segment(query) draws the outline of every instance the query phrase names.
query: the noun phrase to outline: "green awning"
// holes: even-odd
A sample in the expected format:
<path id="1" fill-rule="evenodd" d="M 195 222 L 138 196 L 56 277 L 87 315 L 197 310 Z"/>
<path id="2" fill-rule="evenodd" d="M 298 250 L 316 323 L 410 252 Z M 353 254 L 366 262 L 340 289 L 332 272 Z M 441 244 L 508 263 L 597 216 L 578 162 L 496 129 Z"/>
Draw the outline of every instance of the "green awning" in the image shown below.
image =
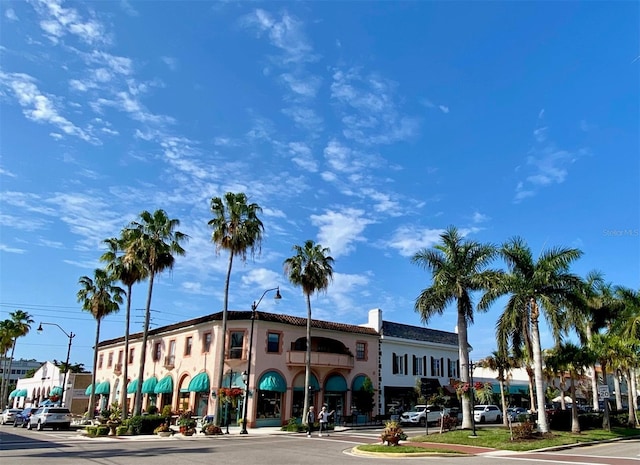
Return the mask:
<path id="1" fill-rule="evenodd" d="M 61 386 L 57 386 L 53 388 L 52 389 L 50 392 L 50 396 L 58 396 L 62 395 L 63 391 L 62 387 Z"/>
<path id="2" fill-rule="evenodd" d="M 130 381 L 127 385 L 127 390 L 126 388 L 127 394 L 135 394 L 137 391 L 138 383 L 138 379 L 137 379 Z"/>
<path id="3" fill-rule="evenodd" d="M 528 385 L 518 385 L 512 384 L 505 387 L 505 394 L 518 395 L 528 395 L 529 391 Z M 500 388 L 499 383 L 495 382 L 497 383 L 492 383 L 492 389 L 493 393 L 498 394 L 500 393 Z"/>
<path id="4" fill-rule="evenodd" d="M 85 395 L 89 396 L 90 394 L 91 396 L 92 390 L 93 385 L 91 384 L 86 388 L 85 393 Z"/>
<path id="5" fill-rule="evenodd" d="M 15 398 L 19 390 L 18 389 L 14 389 L 9 395 L 9 398 Z"/>
<path id="6" fill-rule="evenodd" d="M 173 381 L 171 376 L 166 376 L 159 381 L 155 387 L 154 393 L 159 394 L 168 394 L 173 393 Z"/>
<path id="7" fill-rule="evenodd" d="M 319 383 L 316 377 L 312 372 L 310 375 L 310 385 L 312 386 L 313 390 L 317 391 L 321 388 L 320 387 Z M 299 386 L 295 385 L 293 389 L 295 391 L 304 391 L 304 386 Z M 303 383 L 304 383 L 305 376 L 303 375 L 299 377 L 301 378 Z"/>
<path id="8" fill-rule="evenodd" d="M 353 380 L 352 387 L 352 391 L 360 391 L 360 390 L 363 386 L 364 382 L 367 378 L 367 376 L 365 375 L 359 375 Z"/>
<path id="9" fill-rule="evenodd" d="M 15 396 L 16 397 L 27 397 L 27 389 L 22 389 L 18 390 Z"/>
<path id="10" fill-rule="evenodd" d="M 259 390 L 265 391 L 278 392 L 286 392 L 286 384 L 284 380 L 280 374 L 274 371 L 271 371 L 266 373 L 261 377 L 259 385 Z"/>
<path id="11" fill-rule="evenodd" d="M 208 374 L 206 372 L 202 372 L 195 376 L 193 378 L 190 382 L 188 388 L 188 392 L 209 392 L 210 388 L 210 383 Z"/>
<path id="12" fill-rule="evenodd" d="M 100 395 L 109 395 L 110 393 L 110 385 L 109 381 L 105 381 L 101 383 L 100 383 L 96 386 L 95 393 L 95 394 Z"/>
<path id="13" fill-rule="evenodd" d="M 154 391 L 158 382 L 157 377 L 153 376 L 144 381 L 142 387 L 142 394 L 154 394 Z"/>
<path id="14" fill-rule="evenodd" d="M 347 392 L 347 385 L 345 379 L 340 375 L 333 375 L 325 382 L 325 391 L 336 392 Z"/>

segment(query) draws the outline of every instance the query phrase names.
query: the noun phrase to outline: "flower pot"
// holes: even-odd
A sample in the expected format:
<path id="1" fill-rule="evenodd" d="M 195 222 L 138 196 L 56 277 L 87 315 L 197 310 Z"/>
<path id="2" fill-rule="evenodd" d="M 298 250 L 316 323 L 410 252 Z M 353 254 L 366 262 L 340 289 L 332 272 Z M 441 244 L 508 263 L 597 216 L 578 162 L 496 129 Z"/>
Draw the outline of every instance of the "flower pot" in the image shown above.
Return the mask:
<path id="1" fill-rule="evenodd" d="M 172 433 L 170 432 L 172 431 L 160 431 L 156 433 L 159 437 L 170 437 Z"/>

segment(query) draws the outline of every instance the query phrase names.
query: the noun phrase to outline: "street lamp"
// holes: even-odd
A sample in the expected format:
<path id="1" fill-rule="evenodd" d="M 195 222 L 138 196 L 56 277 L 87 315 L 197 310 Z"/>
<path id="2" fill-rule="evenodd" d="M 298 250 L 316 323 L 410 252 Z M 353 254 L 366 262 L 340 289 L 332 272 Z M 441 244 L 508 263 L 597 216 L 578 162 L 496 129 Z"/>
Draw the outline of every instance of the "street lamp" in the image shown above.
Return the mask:
<path id="1" fill-rule="evenodd" d="M 243 410 L 242 428 L 239 434 L 248 434 L 246 427 L 247 423 L 248 407 L 249 383 L 249 379 L 251 371 L 252 351 L 255 319 L 256 317 L 256 311 L 262 300 L 268 292 L 277 291 L 273 299 L 278 300 L 283 299 L 279 291 L 279 287 L 278 287 L 265 290 L 259 300 L 252 303 L 251 310 L 252 310 L 251 317 L 250 335 L 249 344 L 248 362 L 247 369 L 242 375 L 243 380 L 245 383 L 245 390 Z"/>
<path id="2" fill-rule="evenodd" d="M 39 334 L 43 332 L 42 325 L 49 325 L 58 327 L 69 339 L 67 354 L 66 356 L 65 369 L 63 380 L 63 384 L 62 388 L 63 390 L 61 402 L 61 405 L 65 406 L 65 396 L 67 388 L 67 376 L 69 369 L 69 360 L 72 341 L 75 336 L 73 332 L 68 333 L 61 327 L 57 323 L 52 323 L 40 322 L 40 326 L 36 329 Z"/>
<path id="3" fill-rule="evenodd" d="M 468 365 L 469 373 L 470 384 L 471 400 L 471 409 L 472 431 L 472 437 L 476 437 L 476 428 L 474 408 L 475 408 L 475 393 L 474 389 L 473 372 L 476 365 L 471 361 L 469 361 L 469 367 Z"/>

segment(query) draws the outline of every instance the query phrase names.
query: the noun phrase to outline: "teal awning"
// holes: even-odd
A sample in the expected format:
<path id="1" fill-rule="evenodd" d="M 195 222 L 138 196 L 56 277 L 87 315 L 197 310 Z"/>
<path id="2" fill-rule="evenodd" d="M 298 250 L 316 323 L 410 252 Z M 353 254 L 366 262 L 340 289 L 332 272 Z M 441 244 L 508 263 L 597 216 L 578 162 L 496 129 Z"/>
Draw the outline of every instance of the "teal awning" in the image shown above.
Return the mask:
<path id="1" fill-rule="evenodd" d="M 15 396 L 16 397 L 27 397 L 27 389 L 22 389 L 18 390 Z"/>
<path id="2" fill-rule="evenodd" d="M 188 388 L 188 392 L 209 392 L 210 388 L 210 382 L 208 374 L 206 372 L 202 372 L 195 376 L 190 382 Z"/>
<path id="3" fill-rule="evenodd" d="M 62 387 L 61 386 L 57 386 L 53 388 L 52 388 L 50 392 L 50 396 L 58 396 L 62 395 L 63 391 Z"/>
<path id="4" fill-rule="evenodd" d="M 9 398 L 15 398 L 19 390 L 18 389 L 14 389 L 9 395 Z"/>
<path id="5" fill-rule="evenodd" d="M 333 375 L 325 382 L 325 391 L 336 392 L 343 392 L 347 391 L 347 385 L 345 379 L 340 375 Z"/>
<path id="6" fill-rule="evenodd" d="M 318 381 L 316 377 L 312 372 L 310 375 L 310 384 L 315 391 L 319 390 L 320 386 Z M 304 386 L 294 386 L 294 391 L 304 391 Z M 304 382 L 305 376 L 303 375 L 301 377 L 302 379 L 303 384 Z"/>
<path id="7" fill-rule="evenodd" d="M 513 385 L 505 386 L 505 394 L 518 395 L 528 395 L 529 391 L 528 385 Z M 492 383 L 492 389 L 493 393 L 498 394 L 500 393 L 500 388 L 499 383 Z"/>
<path id="8" fill-rule="evenodd" d="M 233 377 L 234 378 L 230 379 L 230 373 L 225 374 L 222 384 L 222 388 L 229 388 L 229 387 L 233 388 L 235 387 L 243 389 L 246 387 L 242 378 L 242 373 L 238 372 L 233 372 Z M 230 384 L 231 381 L 231 386 Z"/>
<path id="9" fill-rule="evenodd" d="M 159 394 L 168 394 L 173 393 L 173 381 L 171 376 L 166 376 L 159 381 L 155 387 L 154 393 Z"/>
<path id="10" fill-rule="evenodd" d="M 364 382 L 367 378 L 367 376 L 365 375 L 359 375 L 353 380 L 352 385 L 352 391 L 359 391 L 363 386 Z"/>
<path id="11" fill-rule="evenodd" d="M 92 390 L 93 385 L 91 384 L 86 388 L 85 393 L 85 395 L 89 396 L 90 394 L 91 396 Z"/>
<path id="12" fill-rule="evenodd" d="M 142 394 L 154 394 L 155 389 L 158 382 L 157 377 L 153 376 L 144 381 L 142 387 Z"/>
<path id="13" fill-rule="evenodd" d="M 271 371 L 266 373 L 261 377 L 259 385 L 259 390 L 275 392 L 286 392 L 287 388 L 284 380 L 280 374 L 274 371 Z"/>
<path id="14" fill-rule="evenodd" d="M 138 383 L 138 379 L 136 379 L 131 381 L 127 384 L 127 388 L 126 390 L 127 394 L 135 394 L 137 391 Z"/>
<path id="15" fill-rule="evenodd" d="M 100 383 L 96 386 L 95 393 L 95 394 L 100 395 L 109 395 L 110 393 L 110 385 L 109 381 L 105 381 L 101 383 Z"/>

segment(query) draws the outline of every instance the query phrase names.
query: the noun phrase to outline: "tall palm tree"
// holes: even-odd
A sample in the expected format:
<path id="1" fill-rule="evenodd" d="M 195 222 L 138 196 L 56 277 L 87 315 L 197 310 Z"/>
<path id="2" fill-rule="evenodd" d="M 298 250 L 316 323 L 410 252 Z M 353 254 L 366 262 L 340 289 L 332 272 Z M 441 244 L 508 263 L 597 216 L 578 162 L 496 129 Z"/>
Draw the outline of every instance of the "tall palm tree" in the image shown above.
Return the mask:
<path id="1" fill-rule="evenodd" d="M 103 242 L 108 246 L 108 250 L 100 257 L 100 260 L 107 263 L 105 269 L 116 279 L 123 283 L 126 287 L 126 294 L 127 298 L 126 303 L 125 328 L 124 343 L 124 356 L 122 372 L 122 381 L 120 393 L 120 404 L 122 407 L 122 419 L 124 420 L 128 414 L 127 401 L 128 361 L 132 289 L 133 285 L 141 281 L 147 277 L 147 272 L 143 265 L 134 255 L 126 256 L 124 253 L 128 246 L 127 229 L 122 231 L 120 238 L 109 238 Z"/>
<path id="2" fill-rule="evenodd" d="M 293 245 L 295 255 L 284 260 L 284 269 L 291 283 L 301 287 L 307 304 L 306 346 L 305 369 L 305 389 L 302 422 L 306 422 L 310 402 L 308 386 L 310 386 L 311 378 L 311 295 L 317 292 L 326 291 L 333 277 L 333 267 L 334 259 L 329 255 L 331 250 L 311 240 L 306 240 L 303 246 Z"/>
<path id="3" fill-rule="evenodd" d="M 504 244 L 500 249 L 500 253 L 507 265 L 508 271 L 497 284 L 484 294 L 479 304 L 480 308 L 487 309 L 495 300 L 505 295 L 509 296 L 504 312 L 500 317 L 498 325 L 505 321 L 503 326 L 513 341 L 520 340 L 523 332 L 530 334 L 534 370 L 536 397 L 538 408 L 538 428 L 543 433 L 550 432 L 545 409 L 545 399 L 542 354 L 539 327 L 541 313 L 545 317 L 556 341 L 560 343 L 560 337 L 564 327 L 563 309 L 577 300 L 576 296 L 582 285 L 581 279 L 569 271 L 570 265 L 583 254 L 580 250 L 573 248 L 553 248 L 542 252 L 537 261 L 533 258 L 531 250 L 523 239 L 516 237 Z"/>
<path id="4" fill-rule="evenodd" d="M 96 321 L 96 334 L 95 338 L 92 377 L 92 387 L 89 402 L 89 414 L 92 418 L 95 404 L 96 373 L 97 369 L 98 349 L 101 322 L 104 317 L 119 310 L 119 306 L 123 301 L 124 289 L 114 285 L 115 278 L 106 271 L 102 269 L 96 269 L 94 272 L 94 277 L 84 276 L 80 277 L 78 282 L 81 287 L 77 294 L 77 301 L 82 304 L 82 310 L 90 313 Z"/>
<path id="5" fill-rule="evenodd" d="M 6 405 L 8 393 L 9 373 L 8 369 L 10 360 L 9 357 L 9 350 L 12 349 L 16 332 L 16 324 L 10 319 L 6 319 L 0 322 L 0 352 L 3 356 L 2 365 L 2 378 L 0 388 L 0 406 L 4 407 Z"/>
<path id="6" fill-rule="evenodd" d="M 252 259 L 261 249 L 262 236 L 264 229 L 262 221 L 258 218 L 258 214 L 262 212 L 262 208 L 256 203 L 249 203 L 246 194 L 240 193 L 227 192 L 223 198 L 215 197 L 211 199 L 210 208 L 214 216 L 207 224 L 213 229 L 212 240 L 216 245 L 216 251 L 225 250 L 229 252 L 229 260 L 225 283 L 220 348 L 219 357 L 217 362 L 218 390 L 222 387 L 226 347 L 225 346 L 227 327 L 229 286 L 234 257 L 238 257 L 245 263 L 248 251 Z M 214 417 L 219 418 L 220 414 Z"/>
<path id="7" fill-rule="evenodd" d="M 505 393 L 505 383 L 509 375 L 509 373 L 515 366 L 515 360 L 505 352 L 493 351 L 491 355 L 479 361 L 477 365 L 490 369 L 498 374 L 497 379 L 499 384 L 500 390 L 502 410 L 504 414 L 503 417 L 503 422 L 504 426 L 508 426 L 507 405 Z"/>
<path id="8" fill-rule="evenodd" d="M 600 365 L 602 376 L 603 384 L 608 386 L 607 377 L 607 372 L 609 367 L 613 367 L 612 365 L 618 351 L 616 347 L 617 342 L 614 336 L 609 333 L 602 334 L 598 333 L 593 336 L 589 343 L 589 347 Z M 610 423 L 609 408 L 609 403 L 607 399 L 604 399 L 603 406 L 604 406 L 603 425 L 603 429 L 610 431 L 611 427 Z"/>
<path id="9" fill-rule="evenodd" d="M 18 338 L 25 336 L 30 332 L 31 324 L 35 322 L 30 314 L 21 310 L 17 310 L 9 314 L 10 320 L 13 323 L 12 328 L 12 341 L 11 354 L 9 360 L 9 364 L 6 373 L 10 375 L 16 345 Z M 7 392 L 9 384 L 9 378 L 7 375 L 7 380 L 4 385 L 1 399 L 5 399 L 8 394 Z"/>
<path id="10" fill-rule="evenodd" d="M 422 321 L 426 324 L 432 316 L 443 313 L 451 303 L 456 302 L 459 355 L 461 371 L 460 378 L 463 383 L 469 383 L 469 359 L 468 326 L 474 322 L 474 307 L 472 297 L 473 292 L 488 289 L 491 284 L 499 279 L 501 272 L 487 268 L 496 255 L 496 250 L 494 246 L 464 239 L 455 227 L 451 226 L 440 236 L 442 242 L 429 249 L 421 249 L 412 258 L 412 262 L 430 271 L 432 282 L 431 286 L 422 290 L 415 303 L 415 310 L 420 313 Z M 461 427 L 469 430 L 472 426 L 471 399 L 463 395 L 462 400 L 463 422 Z"/>
<path id="11" fill-rule="evenodd" d="M 154 282 L 156 275 L 168 269 L 172 269 L 175 262 L 175 256 L 181 256 L 186 253 L 181 244 L 189 237 L 176 229 L 180 224 L 179 219 L 170 219 L 164 210 L 158 209 L 153 214 L 147 211 L 141 212 L 137 221 L 131 222 L 123 233 L 127 244 L 124 261 L 128 263 L 141 263 L 149 280 L 144 322 L 137 387 L 135 395 L 134 415 L 140 415 L 142 407 L 142 388 L 146 358 L 148 334 L 150 321 L 151 304 Z"/>

